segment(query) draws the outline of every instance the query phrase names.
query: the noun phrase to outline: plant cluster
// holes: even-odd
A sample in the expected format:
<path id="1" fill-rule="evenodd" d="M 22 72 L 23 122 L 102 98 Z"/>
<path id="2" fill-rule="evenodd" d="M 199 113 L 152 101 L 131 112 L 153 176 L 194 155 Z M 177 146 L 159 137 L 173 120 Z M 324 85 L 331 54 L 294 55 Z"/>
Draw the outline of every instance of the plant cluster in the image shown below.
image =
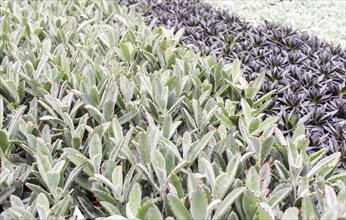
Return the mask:
<path id="1" fill-rule="evenodd" d="M 345 29 L 346 25 L 346 15 L 345 11 L 346 5 L 346 1 L 315 1 L 313 0 L 297 1 L 288 0 L 284 1 L 275 0 L 257 1 L 243 1 L 239 0 L 231 1 L 209 0 L 203 0 L 209 3 L 215 7 L 226 8 L 235 13 L 245 20 L 254 24 L 259 24 L 265 20 L 278 22 L 283 25 L 293 26 L 300 31 L 306 31 L 328 41 L 336 44 L 340 43 L 342 47 L 346 48 L 346 33 Z"/>
<path id="2" fill-rule="evenodd" d="M 306 33 L 301 34 L 291 28 L 268 22 L 257 26 L 241 21 L 238 17 L 223 10 L 213 8 L 209 5 L 197 1 L 181 0 L 167 1 L 141 0 L 137 10 L 142 12 L 147 23 L 155 21 L 155 25 L 179 30 L 184 28 L 184 35 L 181 39 L 181 45 L 192 45 L 194 50 L 206 55 L 213 54 L 227 63 L 237 59 L 241 60 L 245 78 L 250 81 L 257 77 L 260 73 L 264 72 L 266 77 L 259 94 L 261 96 L 274 90 L 277 92 L 272 96 L 273 103 L 265 109 L 267 113 L 283 116 L 281 128 L 291 134 L 301 119 L 306 125 L 311 145 L 308 149 L 309 153 L 322 148 L 327 148 L 333 152 L 343 152 L 344 169 L 346 166 L 346 66 L 346 50 L 338 46 L 330 45 Z M 121 1 L 128 6 L 132 5 L 139 1 Z"/>
<path id="3" fill-rule="evenodd" d="M 147 26 L 135 11 L 120 7 L 115 1 L 18 1 L 1 3 L 2 23 L 0 86 L 0 219 L 55 219 L 59 218 L 84 219 L 254 219 L 333 219 L 346 217 L 346 172 L 334 174 L 341 154 L 335 153 L 325 157 L 327 149 L 321 149 L 309 156 L 306 152 L 310 142 L 305 133 L 305 127 L 300 121 L 291 137 L 285 137 L 278 124 L 279 117 L 267 115 L 264 111 L 271 102 L 269 94 L 257 96 L 266 75 L 261 73 L 254 81 L 248 82 L 243 75 L 239 59 L 227 65 L 218 62 L 215 56 L 200 56 L 187 47 L 177 45 L 183 32 Z"/>

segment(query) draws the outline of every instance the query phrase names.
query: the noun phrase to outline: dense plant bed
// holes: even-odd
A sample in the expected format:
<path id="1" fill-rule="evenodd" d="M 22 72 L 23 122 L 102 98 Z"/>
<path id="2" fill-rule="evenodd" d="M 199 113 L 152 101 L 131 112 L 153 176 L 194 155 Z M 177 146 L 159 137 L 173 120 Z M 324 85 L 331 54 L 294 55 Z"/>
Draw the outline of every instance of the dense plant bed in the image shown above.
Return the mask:
<path id="1" fill-rule="evenodd" d="M 291 134 L 300 121 L 305 123 L 307 128 L 307 134 L 310 140 L 309 153 L 314 152 L 319 149 L 326 148 L 333 152 L 342 152 L 343 164 L 346 169 L 346 57 L 346 50 L 338 46 L 330 45 L 313 36 L 299 33 L 291 28 L 271 23 L 265 23 L 258 26 L 254 26 L 241 20 L 236 16 L 225 11 L 214 9 L 210 5 L 187 0 L 168 1 L 142 0 L 137 9 L 143 13 L 146 23 L 153 23 L 157 26 L 162 26 L 176 30 L 184 29 L 184 35 L 181 39 L 181 45 L 190 45 L 202 54 L 215 54 L 218 58 L 222 58 L 227 63 L 239 58 L 242 62 L 242 69 L 247 80 L 253 80 L 260 73 L 264 72 L 266 76 L 265 81 L 260 91 L 260 96 L 276 90 L 276 92 L 272 97 L 273 103 L 266 108 L 266 112 L 275 115 L 281 115 L 282 121 L 280 128 Z M 121 1 L 128 6 L 132 5 L 139 1 Z"/>
<path id="2" fill-rule="evenodd" d="M 270 94 L 257 95 L 265 77 L 263 73 L 249 83 L 244 79 L 239 59 L 230 64 L 222 64 L 213 56 L 201 56 L 184 46 L 178 46 L 182 30 L 175 35 L 171 29 L 146 27 L 141 17 L 118 6 L 115 1 L 13 1 L 1 2 L 2 22 L 0 49 L 1 66 L 0 75 L 0 219 L 93 219 L 97 218 L 122 219 L 279 219 L 314 219 L 318 218 L 333 219 L 346 217 L 346 173 L 334 174 L 341 155 L 337 153 L 324 157 L 328 150 L 322 149 L 311 155 L 306 154 L 309 141 L 305 134 L 305 125 L 301 123 L 295 128 L 292 137 L 285 138 L 277 123 L 280 117 L 267 115 L 264 111 L 270 102 Z"/>
<path id="3" fill-rule="evenodd" d="M 236 0 L 229 1 L 219 0 L 204 0 L 202 1 L 207 2 L 215 7 L 219 7 L 223 9 L 228 9 L 242 18 L 256 25 L 266 20 L 274 22 L 278 22 L 281 24 L 296 27 L 300 32 L 305 31 L 315 35 L 324 40 L 338 44 L 345 48 L 346 46 L 346 15 L 345 11 L 346 5 L 346 1 L 332 0 L 328 1 L 322 0 L 323 1 L 307 0 L 301 1 L 283 0 L 250 1 Z"/>

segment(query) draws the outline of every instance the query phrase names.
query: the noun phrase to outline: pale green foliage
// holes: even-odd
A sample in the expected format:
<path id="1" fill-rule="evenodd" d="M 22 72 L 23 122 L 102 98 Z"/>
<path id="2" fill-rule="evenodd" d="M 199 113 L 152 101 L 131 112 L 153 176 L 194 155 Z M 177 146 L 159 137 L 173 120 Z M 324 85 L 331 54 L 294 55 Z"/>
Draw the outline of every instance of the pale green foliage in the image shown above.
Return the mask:
<path id="1" fill-rule="evenodd" d="M 291 219 L 300 216 L 323 218 L 346 217 L 344 173 L 333 175 L 340 155 L 334 154 L 321 159 L 326 152 L 322 150 L 311 156 L 305 153 L 308 143 L 303 125 L 298 127 L 292 138 L 285 137 L 277 127 L 277 117 L 271 118 L 261 113 L 269 103 L 269 95 L 254 100 L 263 79 L 263 74 L 254 82 L 247 83 L 241 73 L 239 61 L 226 65 L 216 61 L 215 57 L 201 57 L 185 47 L 176 47 L 181 31 L 174 35 L 173 30 L 155 29 L 146 26 L 133 10 L 128 12 L 113 1 L 59 2 L 52 1 L 30 2 L 7 4 L 1 2 L 2 18 L 1 64 L 0 75 L 0 131 L 1 143 L 0 205 L 4 210 L 0 216 L 5 219 L 97 218 L 120 219 L 161 219 L 168 216 L 183 219 L 251 219 L 282 218 Z"/>
<path id="2" fill-rule="evenodd" d="M 298 31 L 305 32 L 315 35 L 329 43 L 339 44 L 344 47 L 346 46 L 346 34 L 345 30 L 346 24 L 346 15 L 345 11 L 346 5 L 346 1 L 332 0 L 265 0 L 261 1 L 243 0 L 234 0 L 230 1 L 220 0 L 203 0 L 217 7 L 224 9 L 228 9 L 245 20 L 255 24 L 259 24 L 265 21 L 275 22 L 298 29 Z"/>

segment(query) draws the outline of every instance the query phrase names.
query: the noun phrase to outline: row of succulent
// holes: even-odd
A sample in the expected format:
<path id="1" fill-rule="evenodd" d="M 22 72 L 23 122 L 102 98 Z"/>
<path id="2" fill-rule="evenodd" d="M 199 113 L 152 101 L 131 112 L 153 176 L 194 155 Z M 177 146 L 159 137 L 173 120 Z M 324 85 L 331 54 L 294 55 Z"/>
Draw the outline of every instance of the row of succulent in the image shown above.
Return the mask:
<path id="1" fill-rule="evenodd" d="M 145 25 L 142 18 L 135 11 L 120 7 L 115 1 L 12 1 L 1 2 L 2 26 L 0 85 L 0 219 L 58 219 L 62 218 L 81 219 L 229 219 L 334 219 L 346 217 L 346 172 L 335 173 L 341 154 L 335 153 L 325 157 L 327 150 L 322 148 L 310 156 L 306 153 L 309 143 L 302 120 L 294 130 L 292 137 L 284 137 L 278 116 L 270 116 L 264 112 L 272 101 L 270 97 L 274 92 L 257 96 L 266 75 L 262 74 L 249 83 L 241 72 L 241 62 L 237 60 L 230 64 L 222 64 L 213 56 L 206 57 L 195 53 L 187 47 L 177 45 L 183 32 L 174 33 L 170 30 Z"/>
<path id="2" fill-rule="evenodd" d="M 203 54 L 214 54 L 220 59 L 227 63 L 237 59 L 241 60 L 245 78 L 250 81 L 255 79 L 260 73 L 264 72 L 266 77 L 259 94 L 260 96 L 274 90 L 278 91 L 272 96 L 273 104 L 266 109 L 267 113 L 282 116 L 283 123 L 280 128 L 291 134 L 298 124 L 299 118 L 304 118 L 310 142 L 308 150 L 310 153 L 322 148 L 327 148 L 333 152 L 342 152 L 344 169 L 346 166 L 346 55 L 346 49 L 339 46 L 330 45 L 306 33 L 299 33 L 291 28 L 267 22 L 261 25 L 255 26 L 240 20 L 237 16 L 198 1 L 182 0 L 167 1 L 141 0 L 137 11 L 141 11 L 147 24 L 155 21 L 155 25 L 177 30 L 184 29 L 184 35 L 181 39 L 181 45 L 191 45 L 195 51 L 199 51 Z M 128 6 L 135 4 L 138 0 L 120 2 Z"/>

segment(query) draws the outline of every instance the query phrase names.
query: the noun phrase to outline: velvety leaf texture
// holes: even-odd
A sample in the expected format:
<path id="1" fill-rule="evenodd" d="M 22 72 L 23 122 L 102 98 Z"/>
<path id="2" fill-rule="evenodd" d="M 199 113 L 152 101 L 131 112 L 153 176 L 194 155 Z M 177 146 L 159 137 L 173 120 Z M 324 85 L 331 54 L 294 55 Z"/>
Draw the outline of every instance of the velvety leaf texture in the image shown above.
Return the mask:
<path id="1" fill-rule="evenodd" d="M 345 158 L 345 50 L 283 26 L 266 23 L 257 27 L 242 21 L 235 16 L 194 0 L 164 1 L 149 0 L 121 1 L 57 1 L 23 1 L 0 1 L 0 219 L 205 219 L 343 219 L 346 215 L 346 173 L 342 166 Z"/>
<path id="2" fill-rule="evenodd" d="M 306 120 L 307 134 L 310 140 L 309 153 L 313 153 L 322 148 L 326 148 L 333 152 L 342 152 L 342 164 L 346 169 L 346 50 L 339 45 L 335 46 L 306 33 L 299 33 L 295 29 L 275 23 L 265 22 L 260 25 L 255 26 L 242 20 L 237 16 L 225 10 L 213 8 L 209 5 L 199 1 L 181 0 L 166 1 L 146 0 L 133 0 L 129 1 L 121 0 L 121 4 L 128 6 L 138 3 L 137 11 L 143 14 L 144 20 L 147 24 L 156 19 L 155 25 L 172 28 L 176 31 L 182 28 L 185 30 L 179 44 L 192 45 L 194 49 L 204 55 L 215 55 L 220 59 L 227 63 L 237 59 L 242 61 L 242 71 L 247 80 L 255 80 L 260 73 L 265 72 L 265 79 L 257 98 L 275 89 L 278 91 L 272 97 L 273 103 L 265 111 L 275 116 L 281 114 L 283 123 L 279 126 L 289 134 L 298 126 L 300 117 L 310 115 Z"/>

